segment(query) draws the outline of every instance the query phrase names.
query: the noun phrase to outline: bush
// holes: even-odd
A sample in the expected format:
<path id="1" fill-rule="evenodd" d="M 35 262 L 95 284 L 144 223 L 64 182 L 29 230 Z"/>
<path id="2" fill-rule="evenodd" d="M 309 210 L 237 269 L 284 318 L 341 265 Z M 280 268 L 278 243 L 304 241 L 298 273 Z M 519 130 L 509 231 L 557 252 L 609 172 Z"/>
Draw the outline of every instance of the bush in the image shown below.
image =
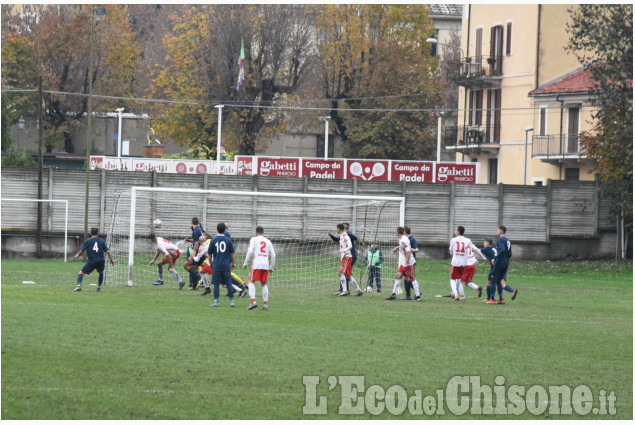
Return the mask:
<path id="1" fill-rule="evenodd" d="M 20 150 L 10 147 L 2 158 L 2 167 L 32 167 L 37 166 L 37 162 L 27 153 L 24 151 Z"/>

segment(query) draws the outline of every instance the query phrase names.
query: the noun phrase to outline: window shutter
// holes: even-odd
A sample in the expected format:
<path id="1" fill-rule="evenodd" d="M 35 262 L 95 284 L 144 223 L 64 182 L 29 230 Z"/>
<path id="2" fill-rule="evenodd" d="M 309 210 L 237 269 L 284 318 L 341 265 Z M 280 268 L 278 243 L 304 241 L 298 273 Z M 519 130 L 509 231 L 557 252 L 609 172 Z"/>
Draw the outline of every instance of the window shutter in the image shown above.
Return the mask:
<path id="1" fill-rule="evenodd" d="M 482 125 L 483 94 L 483 90 L 480 90 L 476 91 L 476 120 L 475 124 L 478 125 Z"/>
<path id="2" fill-rule="evenodd" d="M 500 143 L 501 119 L 501 89 L 497 89 L 495 92 L 495 105 L 496 111 L 495 109 L 494 131 L 494 143 Z"/>
<path id="3" fill-rule="evenodd" d="M 506 56 L 511 56 L 512 38 L 512 22 L 507 22 L 507 30 L 506 49 Z"/>

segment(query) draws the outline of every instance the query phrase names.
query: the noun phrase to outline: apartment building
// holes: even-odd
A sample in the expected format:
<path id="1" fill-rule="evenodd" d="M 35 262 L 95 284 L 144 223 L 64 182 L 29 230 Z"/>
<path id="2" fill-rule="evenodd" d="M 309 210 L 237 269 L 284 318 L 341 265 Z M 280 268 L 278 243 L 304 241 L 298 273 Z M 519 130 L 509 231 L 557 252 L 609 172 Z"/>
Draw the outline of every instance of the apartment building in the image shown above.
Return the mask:
<path id="1" fill-rule="evenodd" d="M 513 184 L 546 184 L 546 180 L 593 180 L 593 162 L 586 158 L 580 147 L 580 134 L 592 128 L 592 109 L 589 105 L 591 82 L 588 69 L 581 67 L 575 56 L 566 50 L 569 38 L 566 27 L 570 19 L 570 11 L 577 5 L 496 5 L 474 4 L 464 6 L 462 25 L 462 59 L 454 68 L 453 77 L 459 86 L 458 126 L 445 129 L 445 145 L 447 150 L 454 153 L 457 161 L 481 163 L 481 182 Z"/>

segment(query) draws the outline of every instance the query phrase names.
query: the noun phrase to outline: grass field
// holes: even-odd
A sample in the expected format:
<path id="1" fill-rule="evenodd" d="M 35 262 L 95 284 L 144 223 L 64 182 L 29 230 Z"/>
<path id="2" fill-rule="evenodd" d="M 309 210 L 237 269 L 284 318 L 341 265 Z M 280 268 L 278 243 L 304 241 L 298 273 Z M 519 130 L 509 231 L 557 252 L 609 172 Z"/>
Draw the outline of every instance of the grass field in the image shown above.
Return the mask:
<path id="1" fill-rule="evenodd" d="M 596 407 L 600 391 L 614 392 L 616 413 L 611 419 L 633 419 L 633 265 L 608 262 L 557 263 L 512 261 L 509 273 L 509 284 L 520 289 L 518 299 L 504 306 L 483 304 L 470 289 L 465 303 L 433 296 L 448 293 L 448 261 L 420 260 L 417 272 L 423 291 L 424 302 L 384 301 L 386 293 L 336 299 L 329 290 L 270 289 L 270 311 L 246 311 L 247 299 L 237 299 L 237 308 L 231 309 L 226 298 L 221 299 L 221 308 L 210 309 L 211 298 L 198 296 L 194 291 L 178 291 L 172 278 L 163 287 L 105 287 L 101 293 L 95 292 L 96 273 L 84 279 L 84 291 L 72 292 L 81 263 L 50 260 L 2 260 L 2 419 L 299 419 L 394 418 L 388 409 L 375 417 L 369 410 L 360 415 L 340 415 L 341 385 L 329 390 L 329 376 L 362 375 L 367 389 L 374 384 L 386 389 L 398 383 L 411 395 L 420 389 L 425 397 L 444 389 L 453 376 L 480 376 L 481 384 L 494 385 L 496 376 L 504 376 L 504 386 L 589 386 Z M 326 415 L 302 415 L 306 399 L 303 376 L 320 376 L 316 396 L 327 396 Z M 575 419 L 580 413 L 557 416 L 543 406 L 537 418 Z M 433 418 L 456 418 L 448 408 L 433 414 Z M 390 289 L 392 272 L 384 271 L 384 286 Z M 484 282 L 485 267 L 479 268 L 476 281 Z M 416 419 L 408 408 L 398 417 Z M 469 410 L 462 418 L 484 418 Z M 537 417 L 528 410 L 519 413 L 521 418 Z M 589 413 L 588 418 L 603 417 Z"/>

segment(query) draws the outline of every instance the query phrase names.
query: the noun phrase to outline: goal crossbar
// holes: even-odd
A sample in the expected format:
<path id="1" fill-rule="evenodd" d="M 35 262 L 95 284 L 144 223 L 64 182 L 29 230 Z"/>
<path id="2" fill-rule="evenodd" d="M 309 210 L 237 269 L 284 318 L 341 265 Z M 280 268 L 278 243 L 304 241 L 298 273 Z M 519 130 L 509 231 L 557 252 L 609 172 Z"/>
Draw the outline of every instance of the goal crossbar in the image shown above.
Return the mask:
<path id="1" fill-rule="evenodd" d="M 134 252 L 134 246 L 136 218 L 135 209 L 137 192 L 160 193 L 191 194 L 224 195 L 251 197 L 268 197 L 291 198 L 320 199 L 358 200 L 363 201 L 391 201 L 399 203 L 399 225 L 403 227 L 405 220 L 405 197 L 350 195 L 318 194 L 279 192 L 247 191 L 212 190 L 200 189 L 161 188 L 151 187 L 141 187 L 133 186 L 130 190 L 131 213 L 130 218 L 128 260 L 128 285 L 133 286 Z"/>

